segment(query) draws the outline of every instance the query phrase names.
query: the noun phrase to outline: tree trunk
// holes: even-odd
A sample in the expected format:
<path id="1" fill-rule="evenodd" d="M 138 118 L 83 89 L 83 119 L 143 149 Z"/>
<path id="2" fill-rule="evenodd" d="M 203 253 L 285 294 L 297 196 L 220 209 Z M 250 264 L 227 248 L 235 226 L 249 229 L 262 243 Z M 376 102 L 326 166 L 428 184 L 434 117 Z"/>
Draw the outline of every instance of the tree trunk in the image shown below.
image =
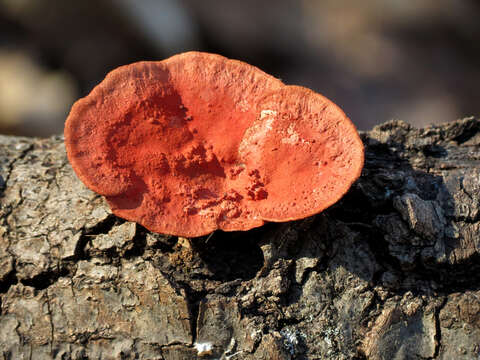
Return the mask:
<path id="1" fill-rule="evenodd" d="M 86 188 L 76 177 L 67 161 L 62 138 L 32 139 L 0 136 L 0 359 L 140 359 L 383 359 L 477 359 L 480 353 L 480 123 L 474 117 L 436 127 L 417 129 L 398 121 L 385 123 L 362 135 L 367 158 L 362 176 L 341 201 L 315 217 L 288 223 L 271 223 L 252 231 L 227 233 L 218 231 L 207 237 L 189 239 L 153 234 L 142 227 L 113 216 L 103 199 Z"/>

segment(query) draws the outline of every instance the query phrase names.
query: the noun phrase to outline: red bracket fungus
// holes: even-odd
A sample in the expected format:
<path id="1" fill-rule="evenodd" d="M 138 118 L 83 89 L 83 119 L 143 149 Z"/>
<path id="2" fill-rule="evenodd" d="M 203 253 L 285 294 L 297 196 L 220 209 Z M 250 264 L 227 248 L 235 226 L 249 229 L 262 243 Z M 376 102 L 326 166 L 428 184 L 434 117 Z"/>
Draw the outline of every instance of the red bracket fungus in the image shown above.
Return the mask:
<path id="1" fill-rule="evenodd" d="M 65 125 L 65 141 L 68 157 L 76 174 L 90 189 L 105 196 L 115 215 L 138 223 L 155 232 L 190 237 L 205 235 L 217 229 L 226 231 L 245 230 L 260 226 L 266 221 L 281 222 L 304 218 L 320 212 L 339 200 L 360 175 L 364 160 L 363 146 L 355 127 L 341 109 L 324 97 L 306 88 L 287 85 L 253 66 L 217 55 L 197 52 L 187 52 L 159 62 L 140 62 L 114 69 L 88 96 L 74 103 Z"/>

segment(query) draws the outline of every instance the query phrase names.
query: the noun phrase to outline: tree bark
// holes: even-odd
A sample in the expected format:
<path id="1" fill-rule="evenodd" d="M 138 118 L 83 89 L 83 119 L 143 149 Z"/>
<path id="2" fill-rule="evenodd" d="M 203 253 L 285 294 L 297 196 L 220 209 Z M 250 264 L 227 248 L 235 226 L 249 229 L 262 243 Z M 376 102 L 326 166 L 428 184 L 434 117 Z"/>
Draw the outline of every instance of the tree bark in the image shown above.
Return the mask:
<path id="1" fill-rule="evenodd" d="M 288 223 L 271 223 L 253 231 L 226 233 L 218 231 L 209 236 L 191 239 L 153 234 L 137 224 L 113 216 L 103 199 L 89 190 L 77 179 L 67 161 L 62 138 L 34 139 L 0 136 L 0 359 L 233 359 L 477 359 L 480 354 L 480 122 L 473 117 L 436 127 L 416 129 L 400 121 L 387 122 L 362 135 L 367 156 L 362 176 L 340 202 L 315 217 Z"/>

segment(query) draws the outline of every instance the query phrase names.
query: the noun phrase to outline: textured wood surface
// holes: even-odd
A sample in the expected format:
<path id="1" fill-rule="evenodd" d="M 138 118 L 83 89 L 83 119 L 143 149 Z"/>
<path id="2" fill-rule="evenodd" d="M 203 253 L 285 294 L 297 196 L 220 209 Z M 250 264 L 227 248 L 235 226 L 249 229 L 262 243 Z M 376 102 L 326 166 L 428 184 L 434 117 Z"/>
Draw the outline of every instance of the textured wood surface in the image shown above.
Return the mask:
<path id="1" fill-rule="evenodd" d="M 110 213 L 103 199 L 85 188 L 68 166 L 62 138 L 32 139 L 0 136 L 0 359 L 195 359 L 199 353 L 206 359 L 477 359 L 480 353 L 480 123 L 470 118 L 436 127 L 417 130 L 402 122 L 388 122 L 361 136 L 366 146 L 366 162 L 362 176 L 342 200 L 321 214 L 304 220 L 280 224 L 270 223 L 256 230 L 230 233 L 216 232 L 211 236 L 189 239 L 153 234 L 137 224 L 121 220 Z"/>

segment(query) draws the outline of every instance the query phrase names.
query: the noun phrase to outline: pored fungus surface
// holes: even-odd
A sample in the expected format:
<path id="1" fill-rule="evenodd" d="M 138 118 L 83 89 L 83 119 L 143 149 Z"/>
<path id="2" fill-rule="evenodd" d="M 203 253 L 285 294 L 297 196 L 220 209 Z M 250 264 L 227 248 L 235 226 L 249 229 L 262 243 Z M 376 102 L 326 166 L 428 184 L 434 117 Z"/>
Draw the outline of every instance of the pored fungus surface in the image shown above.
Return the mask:
<path id="1" fill-rule="evenodd" d="M 363 146 L 355 127 L 341 109 L 324 97 L 306 88 L 287 85 L 253 66 L 217 55 L 197 52 L 188 52 L 157 62 L 140 62 L 115 69 L 87 96 L 74 104 L 65 125 L 65 141 L 68 157 L 76 174 L 90 189 L 104 196 L 116 215 L 139 223 L 155 232 L 191 237 L 205 235 L 217 229 L 228 231 L 245 230 L 260 226 L 266 221 L 280 222 L 304 218 L 322 211 L 340 199 L 359 176 L 363 165 Z"/>

